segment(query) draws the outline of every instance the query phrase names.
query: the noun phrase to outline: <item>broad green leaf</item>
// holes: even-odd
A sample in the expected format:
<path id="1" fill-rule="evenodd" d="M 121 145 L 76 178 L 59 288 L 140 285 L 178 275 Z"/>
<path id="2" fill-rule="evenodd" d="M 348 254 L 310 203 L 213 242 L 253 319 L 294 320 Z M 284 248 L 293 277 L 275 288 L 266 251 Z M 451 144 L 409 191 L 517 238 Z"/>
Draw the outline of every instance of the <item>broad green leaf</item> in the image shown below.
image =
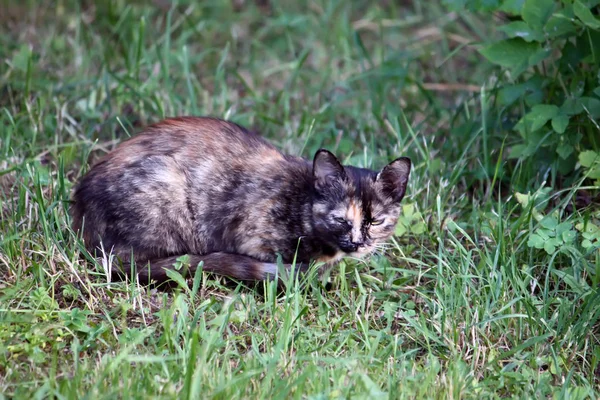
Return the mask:
<path id="1" fill-rule="evenodd" d="M 509 105 L 521 97 L 525 97 L 527 104 L 531 104 L 532 100 L 532 96 L 541 99 L 543 95 L 542 87 L 544 87 L 545 79 L 539 75 L 535 75 L 523 83 L 519 84 L 507 85 L 501 88 L 498 93 L 498 100 L 504 105 Z M 533 100 L 534 105 L 542 102 L 540 101 Z"/>
<path id="2" fill-rule="evenodd" d="M 414 203 L 410 203 L 402 206 L 402 212 L 405 217 L 409 219 L 412 219 L 412 217 L 415 212 L 415 207 Z"/>
<path id="3" fill-rule="evenodd" d="M 426 230 L 426 224 L 423 222 L 419 222 L 415 224 L 412 227 L 411 231 L 415 234 L 421 234 L 425 232 Z"/>
<path id="4" fill-rule="evenodd" d="M 538 229 L 537 232 L 538 235 L 545 241 L 550 239 L 551 237 L 555 235 L 555 232 L 551 230 L 543 229 Z"/>
<path id="5" fill-rule="evenodd" d="M 579 153 L 579 161 L 581 165 L 585 168 L 589 168 L 590 170 L 586 172 L 588 178 L 596 179 L 600 179 L 600 154 L 590 150 Z"/>
<path id="6" fill-rule="evenodd" d="M 529 57 L 533 54 L 540 48 L 539 44 L 526 41 L 520 38 L 513 38 L 494 43 L 480 50 L 480 53 L 491 62 L 506 68 L 515 69 L 525 69 L 529 64 Z"/>
<path id="7" fill-rule="evenodd" d="M 587 173 L 588 178 L 595 179 L 600 179 L 600 166 L 597 166 L 593 168 Z"/>
<path id="8" fill-rule="evenodd" d="M 563 114 L 559 114 L 552 118 L 552 122 L 551 120 L 553 130 L 558 133 L 564 133 L 569 123 L 569 118 L 568 116 Z"/>
<path id="9" fill-rule="evenodd" d="M 396 226 L 395 231 L 395 236 L 401 237 L 402 236 L 408 232 L 407 223 L 406 225 L 404 221 L 402 221 L 400 217 L 399 221 Z"/>
<path id="10" fill-rule="evenodd" d="M 569 230 L 562 233 L 562 239 L 564 243 L 571 243 L 575 240 L 576 236 L 576 232 L 572 230 Z"/>
<path id="11" fill-rule="evenodd" d="M 526 93 L 526 88 L 522 85 L 508 85 L 501 88 L 498 92 L 497 98 L 501 105 L 509 105 L 511 104 L 521 97 Z"/>
<path id="12" fill-rule="evenodd" d="M 528 60 L 528 65 L 533 66 L 531 65 L 535 65 L 539 63 L 548 57 L 552 52 L 552 50 L 547 48 L 538 48 L 538 50 L 531 54 Z"/>
<path id="13" fill-rule="evenodd" d="M 176 270 L 180 270 L 181 268 L 186 267 L 190 265 L 190 256 L 186 254 L 187 255 L 183 255 L 176 258 L 176 262 L 173 265 Z"/>
<path id="14" fill-rule="evenodd" d="M 525 144 L 519 144 L 515 145 L 510 148 L 509 157 L 511 159 L 515 159 L 529 156 L 531 152 L 530 150 L 530 146 L 529 146 Z"/>
<path id="15" fill-rule="evenodd" d="M 578 19 L 582 21 L 584 24 L 593 29 L 600 29 L 600 20 L 596 19 L 588 7 L 579 0 L 575 0 L 573 4 L 573 10 Z"/>
<path id="16" fill-rule="evenodd" d="M 523 134 L 536 131 L 542 127 L 559 113 L 559 109 L 557 106 L 548 104 L 540 104 L 533 107 L 531 111 L 524 116 L 517 124 L 515 128 L 521 133 Z"/>
<path id="17" fill-rule="evenodd" d="M 544 102 L 546 94 L 541 90 L 535 90 L 530 93 L 528 93 L 525 97 L 525 102 L 528 107 L 532 107 L 536 105 L 541 104 Z"/>
<path id="18" fill-rule="evenodd" d="M 539 31 L 542 29 L 552 14 L 555 4 L 555 0 L 526 0 L 521 11 L 523 20 L 533 29 Z"/>
<path id="19" fill-rule="evenodd" d="M 535 106 L 534 106 L 529 114 L 532 118 L 532 124 L 531 129 L 536 130 L 540 128 L 545 125 L 547 121 L 555 117 L 558 113 L 559 109 L 557 106 L 549 104 L 540 104 Z"/>
<path id="20" fill-rule="evenodd" d="M 592 97 L 581 97 L 580 99 L 582 106 L 587 113 L 589 113 L 590 116 L 595 119 L 599 119 L 600 117 L 600 100 L 597 99 Z"/>
<path id="21" fill-rule="evenodd" d="M 544 242 L 544 246 L 543 247 L 545 251 L 549 254 L 553 254 L 556 250 L 556 245 L 554 241 L 555 240 L 548 240 Z"/>
<path id="22" fill-rule="evenodd" d="M 509 36 L 511 38 L 521 38 L 528 42 L 535 41 L 539 42 L 543 40 L 544 38 L 543 34 L 539 31 L 536 31 L 530 28 L 525 22 L 521 21 L 515 21 L 501 27 L 499 29 Z"/>
<path id="23" fill-rule="evenodd" d="M 580 223 L 576 224 L 576 229 L 583 232 L 583 236 L 586 237 L 590 238 L 594 236 L 595 235 L 599 235 L 598 237 L 600 238 L 600 227 L 591 222 L 588 221 L 587 223 Z M 591 236 L 586 236 L 586 234 L 593 235 Z"/>
<path id="24" fill-rule="evenodd" d="M 557 147 L 556 152 L 563 160 L 566 159 L 574 152 L 575 148 L 571 145 L 567 143 L 563 143 Z"/>
<path id="25" fill-rule="evenodd" d="M 165 269 L 165 272 L 168 278 L 177 283 L 179 287 L 189 290 L 188 286 L 184 278 L 178 271 L 170 269 Z"/>
<path id="26" fill-rule="evenodd" d="M 556 162 L 556 170 L 559 174 L 564 175 L 570 174 L 571 173 L 575 170 L 577 163 L 576 157 L 568 157 L 565 159 L 559 157 L 555 160 Z M 549 147 L 552 147 L 552 144 L 549 144 Z"/>
<path id="27" fill-rule="evenodd" d="M 582 103 L 579 98 L 567 98 L 561 107 L 561 113 L 563 113 L 567 115 L 576 115 L 581 113 L 584 111 Z"/>
<path id="28" fill-rule="evenodd" d="M 554 217 L 549 216 L 545 218 L 539 223 L 545 228 L 550 229 L 554 229 L 557 227 L 558 223 L 557 219 Z"/>
<path id="29" fill-rule="evenodd" d="M 516 15 L 520 15 L 522 9 L 525 2 L 525 0 L 504 0 L 499 10 L 504 12 L 508 14 Z"/>
<path id="30" fill-rule="evenodd" d="M 523 207 L 527 207 L 532 199 L 532 196 L 529 194 L 525 194 L 517 192 L 515 193 L 515 197 L 520 205 Z"/>
<path id="31" fill-rule="evenodd" d="M 567 222 L 563 222 L 559 224 L 558 224 L 555 229 L 557 238 L 562 236 L 564 232 L 569 231 L 572 227 L 571 223 Z"/>
<path id="32" fill-rule="evenodd" d="M 600 154 L 590 150 L 586 151 L 584 151 L 579 154 L 579 161 L 582 166 L 588 168 L 592 167 L 595 163 L 599 163 L 600 161 Z"/>
<path id="33" fill-rule="evenodd" d="M 573 23 L 570 19 L 563 15 L 557 13 L 550 17 L 544 28 L 544 32 L 545 31 L 549 38 L 554 38 L 573 33 L 577 31 L 577 25 Z"/>
<path id="34" fill-rule="evenodd" d="M 543 248 L 545 240 L 543 238 L 536 234 L 531 234 L 528 241 L 528 246 L 530 247 L 534 247 L 539 249 Z"/>

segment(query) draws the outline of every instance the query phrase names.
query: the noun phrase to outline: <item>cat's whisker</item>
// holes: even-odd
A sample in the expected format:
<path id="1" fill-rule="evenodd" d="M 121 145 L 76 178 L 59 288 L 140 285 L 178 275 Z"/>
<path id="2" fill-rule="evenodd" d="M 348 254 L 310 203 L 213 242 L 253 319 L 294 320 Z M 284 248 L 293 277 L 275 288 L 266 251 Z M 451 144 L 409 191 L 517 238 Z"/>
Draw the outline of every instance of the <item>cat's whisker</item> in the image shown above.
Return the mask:
<path id="1" fill-rule="evenodd" d="M 381 251 L 379 252 L 384 253 L 387 251 L 392 249 L 393 247 L 394 246 L 386 245 L 376 245 L 375 247 L 377 251 Z"/>

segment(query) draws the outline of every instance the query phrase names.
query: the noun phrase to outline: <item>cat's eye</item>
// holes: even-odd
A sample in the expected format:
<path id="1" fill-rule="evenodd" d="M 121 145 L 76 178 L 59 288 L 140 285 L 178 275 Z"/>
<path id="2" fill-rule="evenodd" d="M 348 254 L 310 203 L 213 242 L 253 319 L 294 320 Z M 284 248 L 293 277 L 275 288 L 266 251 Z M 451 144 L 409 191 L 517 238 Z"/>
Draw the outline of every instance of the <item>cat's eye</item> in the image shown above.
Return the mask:
<path id="1" fill-rule="evenodd" d="M 381 225 L 384 221 L 384 219 L 376 219 L 371 221 L 370 220 L 370 225 L 373 226 Z"/>
<path id="2" fill-rule="evenodd" d="M 334 221 L 336 221 L 338 223 L 342 224 L 346 224 L 347 222 L 348 221 L 344 218 L 340 217 L 334 217 Z"/>

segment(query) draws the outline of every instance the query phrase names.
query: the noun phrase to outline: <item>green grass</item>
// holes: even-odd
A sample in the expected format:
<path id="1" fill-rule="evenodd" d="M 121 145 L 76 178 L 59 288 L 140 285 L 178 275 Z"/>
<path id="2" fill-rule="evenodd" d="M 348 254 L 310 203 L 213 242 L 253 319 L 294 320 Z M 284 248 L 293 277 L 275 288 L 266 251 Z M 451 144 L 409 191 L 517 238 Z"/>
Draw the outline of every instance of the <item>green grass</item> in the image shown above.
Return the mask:
<path id="1" fill-rule="evenodd" d="M 600 396 L 600 234 L 586 230 L 600 217 L 596 208 L 574 208 L 579 193 L 599 189 L 580 178 L 575 187 L 553 188 L 542 185 L 545 171 L 532 173 L 505 157 L 515 138 L 502 121 L 487 118 L 496 71 L 475 52 L 475 44 L 497 35 L 490 20 L 472 15 L 450 13 L 436 2 L 319 2 L 211 1 L 170 6 L 167 2 L 79 2 L 63 0 L 50 7 L 31 1 L 6 1 L 0 18 L 0 394 L 14 398 L 392 398 L 595 398 Z M 332 271 L 327 284 L 313 277 L 302 284 L 292 282 L 282 291 L 267 283 L 249 287 L 198 274 L 193 285 L 168 293 L 149 290 L 130 282 L 110 282 L 82 252 L 82 244 L 70 229 L 66 209 L 71 187 L 92 161 L 146 124 L 168 116 L 189 114 L 225 117 L 258 130 L 285 151 L 310 157 L 319 147 L 327 147 L 354 165 L 379 167 L 399 155 L 410 155 L 414 164 L 401 226 L 387 253 L 362 262 L 348 260 Z M 559 237 L 554 247 L 543 248 L 549 235 Z"/>

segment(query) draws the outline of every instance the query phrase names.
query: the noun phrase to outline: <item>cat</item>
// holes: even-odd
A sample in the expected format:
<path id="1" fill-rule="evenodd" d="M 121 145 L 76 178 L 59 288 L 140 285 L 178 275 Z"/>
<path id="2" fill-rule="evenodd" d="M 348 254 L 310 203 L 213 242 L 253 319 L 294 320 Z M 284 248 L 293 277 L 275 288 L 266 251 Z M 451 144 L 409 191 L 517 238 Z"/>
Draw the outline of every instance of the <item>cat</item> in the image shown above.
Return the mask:
<path id="1" fill-rule="evenodd" d="M 74 187 L 71 208 L 73 230 L 81 233 L 87 249 L 97 255 L 100 248 L 115 255 L 128 274 L 133 263 L 140 282 L 163 282 L 168 279 L 166 270 L 171 269 L 179 256 L 189 255 L 190 274 L 202 260 L 203 270 L 242 280 L 261 280 L 276 276 L 278 254 L 284 264 L 305 268 L 313 261 L 331 265 L 344 256 L 364 257 L 393 234 L 407 186 L 411 165 L 410 158 L 400 157 L 378 171 L 342 165 L 332 153 L 324 149 L 318 150 L 312 161 L 284 154 L 260 136 L 232 122 L 208 117 L 178 117 L 164 120 L 148 127 L 138 135 L 123 142 L 94 165 Z"/>

